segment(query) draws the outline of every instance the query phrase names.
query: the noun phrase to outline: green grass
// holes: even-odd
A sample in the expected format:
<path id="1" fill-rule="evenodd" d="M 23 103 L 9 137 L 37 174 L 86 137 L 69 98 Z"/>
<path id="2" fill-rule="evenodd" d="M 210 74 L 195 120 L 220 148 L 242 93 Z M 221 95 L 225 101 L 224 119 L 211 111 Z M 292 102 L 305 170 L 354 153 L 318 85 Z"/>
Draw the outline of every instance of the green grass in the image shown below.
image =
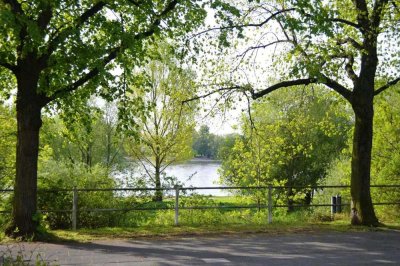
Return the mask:
<path id="1" fill-rule="evenodd" d="M 395 229 L 400 230 L 400 224 L 394 224 L 379 228 L 375 228 L 360 226 L 351 226 L 348 221 L 340 220 L 333 222 L 309 223 L 284 223 L 286 224 L 275 223 L 268 225 L 254 225 L 236 224 L 224 225 L 172 226 L 162 226 L 156 227 L 152 226 L 133 228 L 121 228 L 121 227 L 89 229 L 81 229 L 76 231 L 66 230 L 54 230 L 50 232 L 54 238 L 50 240 L 55 242 L 62 241 L 72 241 L 85 242 L 94 240 L 115 239 L 167 239 L 192 236 L 216 236 L 221 235 L 260 234 L 279 235 L 299 233 L 313 233 L 334 231 L 339 232 L 374 231 L 380 230 Z"/>
<path id="2" fill-rule="evenodd" d="M 82 227 L 85 221 L 90 225 L 77 231 L 65 230 L 49 230 L 44 240 L 53 241 L 89 241 L 95 239 L 124 238 L 171 238 L 185 236 L 203 236 L 223 234 L 244 234 L 251 233 L 286 234 L 303 232 L 336 231 L 352 231 L 396 229 L 400 231 L 400 218 L 393 208 L 392 213 L 386 208 L 377 208 L 378 215 L 387 226 L 377 229 L 373 229 L 365 227 L 354 227 L 349 225 L 348 210 L 345 214 L 335 215 L 333 222 L 328 207 L 318 208 L 300 209 L 287 215 L 285 208 L 278 208 L 274 209 L 272 224 L 268 224 L 268 217 L 266 209 L 257 212 L 257 209 L 230 209 L 180 210 L 179 215 L 180 226 L 174 226 L 174 210 L 150 211 L 143 211 L 100 213 L 80 217 L 78 224 Z M 255 204 L 250 197 L 225 196 L 221 197 L 208 197 L 199 195 L 194 197 L 182 197 L 180 203 L 184 206 L 229 206 Z M 141 207 L 153 207 L 158 206 L 169 207 L 173 206 L 173 200 L 169 198 L 162 203 L 157 203 L 149 201 L 135 202 Z M 4 233 L 0 233 L 0 241 L 5 242 L 12 240 L 5 238 Z M 111 226 L 106 224 L 111 221 Z M 99 219 L 104 223 L 98 223 Z"/>
<path id="3" fill-rule="evenodd" d="M 229 196 L 212 196 L 214 197 L 210 197 L 210 199 L 218 203 L 225 204 L 238 204 L 244 202 L 243 197 Z"/>
<path id="4" fill-rule="evenodd" d="M 46 238 L 41 240 L 52 242 L 86 242 L 95 240 L 114 239 L 167 239 L 191 236 L 214 236 L 223 235 L 258 234 L 279 235 L 299 233 L 313 233 L 333 231 L 342 232 L 390 230 L 400 230 L 400 223 L 388 223 L 383 227 L 375 228 L 359 226 L 350 226 L 348 215 L 337 215 L 334 221 L 315 221 L 303 219 L 308 214 L 303 212 L 300 212 L 289 215 L 275 217 L 272 224 L 267 224 L 266 221 L 262 223 L 235 223 L 213 224 L 183 224 L 179 226 L 175 226 L 171 224 L 163 225 L 147 225 L 136 227 L 106 227 L 90 229 L 83 228 L 76 231 L 68 230 L 49 230 Z M 0 235 L 1 243 L 6 243 L 14 241 L 3 236 L 5 235 Z"/>

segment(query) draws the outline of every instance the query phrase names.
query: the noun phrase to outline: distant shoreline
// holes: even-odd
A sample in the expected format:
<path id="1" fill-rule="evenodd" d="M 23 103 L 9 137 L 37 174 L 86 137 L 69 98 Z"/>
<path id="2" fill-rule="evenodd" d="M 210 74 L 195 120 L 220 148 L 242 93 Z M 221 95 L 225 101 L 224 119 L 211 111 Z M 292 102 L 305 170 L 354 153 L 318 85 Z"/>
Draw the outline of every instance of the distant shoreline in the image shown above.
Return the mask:
<path id="1" fill-rule="evenodd" d="M 207 158 L 205 157 L 195 157 L 183 163 L 198 162 L 204 162 L 213 163 L 217 163 L 219 164 L 223 162 L 220 160 Z"/>

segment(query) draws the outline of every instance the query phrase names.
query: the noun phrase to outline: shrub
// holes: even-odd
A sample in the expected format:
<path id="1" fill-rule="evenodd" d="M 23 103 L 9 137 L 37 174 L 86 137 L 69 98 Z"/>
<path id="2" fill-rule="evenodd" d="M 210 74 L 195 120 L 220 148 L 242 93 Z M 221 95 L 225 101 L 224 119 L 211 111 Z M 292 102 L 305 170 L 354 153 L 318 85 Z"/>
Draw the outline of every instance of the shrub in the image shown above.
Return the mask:
<path id="1" fill-rule="evenodd" d="M 44 164 L 40 172 L 39 179 L 38 209 L 45 211 L 53 211 L 47 213 L 46 220 L 49 224 L 51 228 L 71 228 L 71 213 L 73 196 L 71 191 L 55 191 L 64 189 L 71 190 L 75 187 L 87 189 L 102 188 L 111 188 L 115 186 L 115 181 L 106 175 L 107 171 L 102 167 L 98 165 L 94 167 L 90 168 L 82 164 L 77 164 L 73 165 L 61 162 L 50 160 Z M 114 213 L 110 212 L 94 213 L 83 210 L 98 208 L 103 209 L 114 208 L 117 204 L 117 200 L 112 191 L 104 191 L 88 192 L 80 191 L 78 194 L 78 208 L 81 210 L 78 214 L 79 225 L 83 227 L 90 227 L 88 228 L 107 226 L 113 226 L 118 218 Z"/>

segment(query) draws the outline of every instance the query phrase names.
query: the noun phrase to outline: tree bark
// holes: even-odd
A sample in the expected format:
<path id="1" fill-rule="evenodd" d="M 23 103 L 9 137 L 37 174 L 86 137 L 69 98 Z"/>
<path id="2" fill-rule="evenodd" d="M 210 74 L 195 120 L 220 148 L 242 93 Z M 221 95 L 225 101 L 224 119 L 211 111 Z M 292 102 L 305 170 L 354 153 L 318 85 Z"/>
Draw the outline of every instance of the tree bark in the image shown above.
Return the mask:
<path id="1" fill-rule="evenodd" d="M 16 178 L 14 187 L 13 211 L 11 225 L 6 229 L 6 234 L 13 237 L 31 238 L 35 236 L 39 222 L 35 216 L 37 211 L 37 169 L 39 146 L 39 133 L 42 123 L 41 117 L 42 99 L 36 93 L 36 88 L 38 76 L 28 70 L 25 74 L 17 77 L 18 87 L 18 91 L 16 104 L 17 116 L 17 138 L 16 161 Z"/>
<path id="2" fill-rule="evenodd" d="M 163 198 L 163 193 L 161 189 L 161 174 L 160 170 L 161 166 L 159 162 L 159 161 L 158 157 L 156 160 L 155 171 L 155 187 L 157 190 L 155 191 L 155 195 L 153 199 L 153 201 L 160 202 L 162 202 Z"/>
<path id="3" fill-rule="evenodd" d="M 370 180 L 371 158 L 373 134 L 373 100 L 371 96 L 371 100 L 363 101 L 364 103 L 353 104 L 353 108 L 355 113 L 355 124 L 353 142 L 351 183 L 351 196 L 352 200 L 351 209 L 351 224 L 356 225 L 379 226 L 379 223 L 374 211 L 370 191 Z"/>
<path id="4" fill-rule="evenodd" d="M 378 64 L 378 58 L 376 45 L 378 36 L 369 30 L 367 30 L 368 35 L 364 38 L 363 46 L 367 51 L 362 53 L 359 78 L 355 80 L 354 85 L 353 95 L 351 103 L 355 116 L 355 121 L 353 141 L 352 161 L 351 165 L 352 169 L 351 178 L 351 224 L 356 225 L 378 226 L 379 223 L 375 213 L 371 198 L 370 187 L 371 158 L 373 137 L 374 97 L 376 71 Z M 369 25 L 364 25 L 367 29 Z"/>

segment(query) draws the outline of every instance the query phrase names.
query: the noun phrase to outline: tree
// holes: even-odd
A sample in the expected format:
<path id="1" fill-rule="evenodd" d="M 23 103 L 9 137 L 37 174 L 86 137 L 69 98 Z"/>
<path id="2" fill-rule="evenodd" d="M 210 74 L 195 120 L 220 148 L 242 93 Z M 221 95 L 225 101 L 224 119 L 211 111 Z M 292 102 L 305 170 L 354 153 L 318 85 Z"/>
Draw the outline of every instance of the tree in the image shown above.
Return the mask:
<path id="1" fill-rule="evenodd" d="M 272 53 L 281 52 L 280 60 L 274 56 L 272 69 L 279 67 L 279 80 L 271 84 L 271 78 L 263 83 L 258 79 L 251 80 L 246 76 L 240 80 L 239 74 L 231 79 L 227 85 L 216 90 L 220 92 L 235 89 L 245 93 L 254 99 L 258 99 L 278 89 L 298 85 L 322 84 L 340 94 L 351 106 L 354 112 L 355 119 L 352 153 L 351 187 L 352 209 L 352 224 L 375 226 L 379 225 L 372 203 L 370 190 L 371 154 L 373 135 L 374 98 L 400 81 L 397 70 L 399 66 L 399 33 L 400 13 L 397 1 L 381 0 L 365 0 L 327 1 L 319 0 L 263 1 L 250 1 L 239 9 L 221 1 L 215 1 L 216 15 L 222 18 L 222 24 L 216 28 L 207 30 L 209 33 L 216 29 L 220 30 L 219 40 L 222 46 L 229 46 L 234 37 L 248 36 L 256 41 L 244 48 L 239 57 L 240 63 L 231 65 L 244 72 L 238 65 L 247 60 L 251 62 L 250 67 L 257 63 L 267 64 L 267 59 Z M 275 48 L 269 53 L 265 49 L 270 47 Z M 263 84 L 262 89 L 258 84 Z"/>
<path id="2" fill-rule="evenodd" d="M 123 146 L 125 139 L 123 135 L 117 129 L 118 122 L 117 109 L 115 105 L 111 103 L 106 103 L 103 109 L 103 117 L 100 122 L 100 134 L 103 143 L 105 143 L 103 153 L 105 155 L 103 158 L 103 163 L 106 167 L 109 173 L 115 170 L 117 166 L 122 164 L 125 160 L 126 152 L 123 148 Z"/>
<path id="3" fill-rule="evenodd" d="M 286 187 L 286 194 L 283 199 L 288 206 L 288 211 L 292 211 L 294 202 L 299 201 L 305 204 L 310 204 L 312 199 L 312 189 L 295 187 L 309 186 L 314 187 L 325 178 L 330 163 L 340 154 L 346 143 L 348 127 L 350 126 L 347 113 L 339 110 L 343 107 L 341 102 L 329 93 L 312 93 L 297 89 L 293 91 L 283 90 L 279 94 L 274 93 L 267 99 L 252 104 L 251 120 L 245 116 L 242 122 L 243 134 L 243 139 L 237 139 L 233 148 L 222 164 L 221 181 L 236 186 L 256 186 L 281 185 Z"/>
<path id="4" fill-rule="evenodd" d="M 223 154 L 225 149 L 229 149 L 233 144 L 236 137 L 235 134 L 227 135 L 218 135 L 211 133 L 209 126 L 205 125 L 201 125 L 199 131 L 194 133 L 194 141 L 192 147 L 195 153 L 195 156 L 199 157 L 203 157 L 211 159 L 220 159 Z"/>
<path id="5" fill-rule="evenodd" d="M 180 35 L 199 23 L 204 17 L 204 12 L 196 1 L 161 0 L 157 1 L 149 0 L 142 1 L 122 0 L 100 1 L 48 1 L 36 0 L 27 2 L 19 0 L 1 0 L 0 5 L 0 35 L 3 36 L 0 42 L 0 68 L 2 79 L 11 81 L 4 94 L 16 88 L 17 144 L 16 169 L 12 222 L 6 233 L 12 236 L 34 236 L 37 224 L 32 218 L 36 211 L 37 177 L 37 167 L 39 140 L 39 131 L 42 125 L 41 111 L 52 102 L 58 106 L 64 106 L 79 97 L 84 98 L 95 92 L 100 83 L 104 85 L 102 90 L 97 90 L 100 95 L 107 96 L 121 94 L 121 90 L 110 86 L 115 79 L 111 72 L 123 59 L 138 63 L 145 57 L 146 43 L 155 35 L 173 36 Z"/>
<path id="6" fill-rule="evenodd" d="M 140 131 L 136 141 L 133 137 L 129 143 L 130 147 L 129 150 L 135 159 L 140 161 L 147 175 L 154 184 L 156 191 L 154 201 L 162 201 L 162 176 L 166 168 L 173 163 L 185 160 L 192 157 L 192 136 L 195 124 L 194 120 L 195 102 L 183 105 L 183 101 L 193 96 L 196 90 L 196 87 L 193 81 L 193 74 L 189 71 L 177 66 L 177 62 L 171 56 L 171 47 L 163 43 L 158 49 L 160 54 L 160 58 L 149 63 L 145 70 L 146 79 L 145 83 L 141 85 L 144 92 L 143 98 L 149 105 L 149 111 L 139 124 Z M 166 49 L 161 46 L 168 47 Z"/>
<path id="7" fill-rule="evenodd" d="M 120 132 L 117 132 L 117 114 L 116 105 L 111 103 L 106 103 L 102 106 L 96 106 L 96 102 L 90 102 L 85 105 L 78 108 L 76 105 L 74 109 L 77 113 L 73 114 L 60 112 L 57 116 L 45 117 L 43 122 L 43 126 L 40 141 L 42 148 L 47 145 L 52 151 L 51 160 L 62 162 L 69 162 L 70 165 L 79 164 L 84 164 L 89 171 L 94 166 L 99 164 L 107 169 L 106 174 L 108 176 L 117 169 L 122 167 L 126 162 L 125 158 L 126 154 L 123 148 L 124 138 Z"/>
<path id="8" fill-rule="evenodd" d="M 212 144 L 214 136 L 214 135 L 210 134 L 208 125 L 202 125 L 199 130 L 199 131 L 196 135 L 193 145 L 193 149 L 195 150 L 197 156 L 205 157 L 210 158 L 214 155 L 212 151 Z"/>
<path id="9" fill-rule="evenodd" d="M 117 180 L 114 175 L 118 170 L 127 165 L 126 154 L 123 148 L 124 137 L 116 131 L 117 122 L 116 118 L 117 112 L 115 104 L 107 103 L 103 104 L 97 99 L 82 106 L 75 106 L 76 114 L 60 112 L 56 115 L 44 116 L 40 139 L 40 153 L 38 165 L 38 189 L 56 190 L 62 188 L 66 189 L 79 188 L 106 188 L 115 187 Z M 112 192 L 101 192 L 97 193 L 84 193 L 79 195 L 79 203 L 85 208 L 110 208 L 115 203 Z M 70 204 L 71 194 L 67 192 L 60 192 L 55 195 L 51 193 L 38 193 L 38 208 L 42 210 L 51 209 L 62 209 Z M 105 214 L 99 216 L 83 212 L 79 216 L 80 226 L 110 226 L 105 222 L 118 219 L 115 214 L 109 215 Z M 69 228 L 71 224 L 70 213 L 48 213 L 43 217 L 48 225 L 52 228 Z"/>
<path id="10" fill-rule="evenodd" d="M 241 137 L 240 135 L 236 133 L 231 133 L 233 134 L 229 134 L 222 136 L 222 138 L 220 144 L 218 147 L 218 152 L 217 157 L 219 160 L 223 160 L 227 158 L 229 155 L 230 151 L 234 146 L 237 139 Z"/>

